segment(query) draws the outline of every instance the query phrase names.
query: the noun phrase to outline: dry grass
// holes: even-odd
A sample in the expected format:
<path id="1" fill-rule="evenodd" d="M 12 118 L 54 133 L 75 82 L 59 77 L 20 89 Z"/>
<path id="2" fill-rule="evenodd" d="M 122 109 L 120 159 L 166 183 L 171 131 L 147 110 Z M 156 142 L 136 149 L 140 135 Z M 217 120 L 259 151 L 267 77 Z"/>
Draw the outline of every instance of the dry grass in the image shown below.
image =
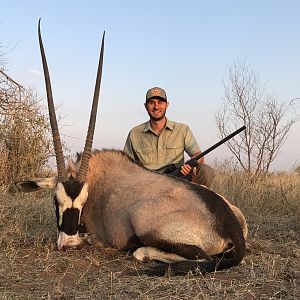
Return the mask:
<path id="1" fill-rule="evenodd" d="M 129 254 L 111 249 L 98 249 L 92 246 L 87 246 L 79 251 L 56 252 L 56 231 L 54 215 L 50 193 L 44 192 L 29 195 L 21 194 L 10 195 L 4 194 L 0 196 L 0 299 L 135 299 L 300 299 L 299 281 L 300 277 L 300 226 L 299 222 L 300 202 L 300 176 L 289 174 L 267 176 L 256 182 L 252 182 L 247 176 L 234 172 L 220 175 L 216 178 L 213 189 L 229 198 L 245 212 L 249 225 L 250 234 L 248 242 L 245 263 L 231 269 L 204 276 L 190 272 L 184 276 L 175 276 L 167 270 L 162 276 L 152 275 L 153 264 L 141 264 L 134 261 Z"/>

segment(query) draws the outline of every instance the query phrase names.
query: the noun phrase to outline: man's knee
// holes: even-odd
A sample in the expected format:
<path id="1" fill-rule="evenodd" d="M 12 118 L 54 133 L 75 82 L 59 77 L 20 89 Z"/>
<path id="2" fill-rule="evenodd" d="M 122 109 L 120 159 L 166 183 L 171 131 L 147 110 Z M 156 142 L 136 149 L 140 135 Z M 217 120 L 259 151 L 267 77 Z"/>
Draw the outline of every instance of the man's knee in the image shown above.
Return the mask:
<path id="1" fill-rule="evenodd" d="M 215 176 L 213 168 L 205 164 L 199 164 L 198 169 L 197 167 L 196 183 L 203 185 L 204 185 L 209 188 L 211 186 L 214 176 Z"/>

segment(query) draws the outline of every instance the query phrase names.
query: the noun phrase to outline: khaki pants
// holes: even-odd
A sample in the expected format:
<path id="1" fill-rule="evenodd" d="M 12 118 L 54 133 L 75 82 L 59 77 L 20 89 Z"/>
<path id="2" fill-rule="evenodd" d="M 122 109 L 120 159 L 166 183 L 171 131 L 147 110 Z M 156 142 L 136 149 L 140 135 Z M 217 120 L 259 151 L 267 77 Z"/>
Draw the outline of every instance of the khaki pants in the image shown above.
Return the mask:
<path id="1" fill-rule="evenodd" d="M 214 177 L 214 169 L 209 166 L 205 164 L 199 164 L 197 168 L 196 175 L 193 175 L 192 178 L 192 182 L 199 184 L 204 185 L 209 188 L 210 188 Z"/>

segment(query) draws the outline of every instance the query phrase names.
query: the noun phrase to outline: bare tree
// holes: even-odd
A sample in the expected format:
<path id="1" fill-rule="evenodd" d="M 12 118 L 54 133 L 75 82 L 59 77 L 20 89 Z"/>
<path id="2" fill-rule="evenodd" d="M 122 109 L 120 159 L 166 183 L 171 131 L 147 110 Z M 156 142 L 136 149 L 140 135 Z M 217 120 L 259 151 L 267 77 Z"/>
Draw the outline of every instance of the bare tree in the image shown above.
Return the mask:
<path id="1" fill-rule="evenodd" d="M 237 160 L 243 170 L 251 172 L 255 175 L 268 171 L 278 152 L 285 141 L 292 126 L 296 121 L 296 115 L 292 113 L 293 104 L 296 99 L 294 99 L 288 103 L 280 103 L 273 97 L 265 93 L 265 85 L 261 85 L 256 72 L 244 62 L 236 62 L 229 70 L 229 76 L 228 81 L 224 83 L 224 89 L 225 91 L 222 105 L 218 110 L 215 117 L 220 137 L 224 137 L 241 125 L 246 125 L 246 130 L 239 135 L 228 141 L 226 145 Z"/>

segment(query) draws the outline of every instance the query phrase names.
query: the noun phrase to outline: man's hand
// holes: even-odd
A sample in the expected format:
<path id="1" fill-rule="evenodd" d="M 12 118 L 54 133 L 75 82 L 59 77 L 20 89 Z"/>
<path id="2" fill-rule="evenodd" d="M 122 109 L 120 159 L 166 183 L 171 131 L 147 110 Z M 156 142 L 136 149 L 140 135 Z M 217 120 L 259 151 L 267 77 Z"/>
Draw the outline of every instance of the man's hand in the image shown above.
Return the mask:
<path id="1" fill-rule="evenodd" d="M 181 173 L 185 176 L 186 176 L 191 173 L 192 167 L 188 164 L 183 164 L 181 167 Z M 198 160 L 198 164 L 203 163 L 204 163 L 204 157 L 202 157 Z M 194 154 L 191 158 L 198 156 L 198 155 L 202 153 L 199 151 L 195 153 Z M 195 176 L 196 176 L 196 167 L 194 167 L 193 170 L 192 175 Z"/>
<path id="2" fill-rule="evenodd" d="M 195 177 L 196 173 L 196 167 L 193 168 L 193 171 L 192 170 L 192 167 L 188 164 L 183 164 L 181 167 L 181 173 L 186 176 L 191 173 L 191 170 L 193 173 L 192 173 Z"/>

